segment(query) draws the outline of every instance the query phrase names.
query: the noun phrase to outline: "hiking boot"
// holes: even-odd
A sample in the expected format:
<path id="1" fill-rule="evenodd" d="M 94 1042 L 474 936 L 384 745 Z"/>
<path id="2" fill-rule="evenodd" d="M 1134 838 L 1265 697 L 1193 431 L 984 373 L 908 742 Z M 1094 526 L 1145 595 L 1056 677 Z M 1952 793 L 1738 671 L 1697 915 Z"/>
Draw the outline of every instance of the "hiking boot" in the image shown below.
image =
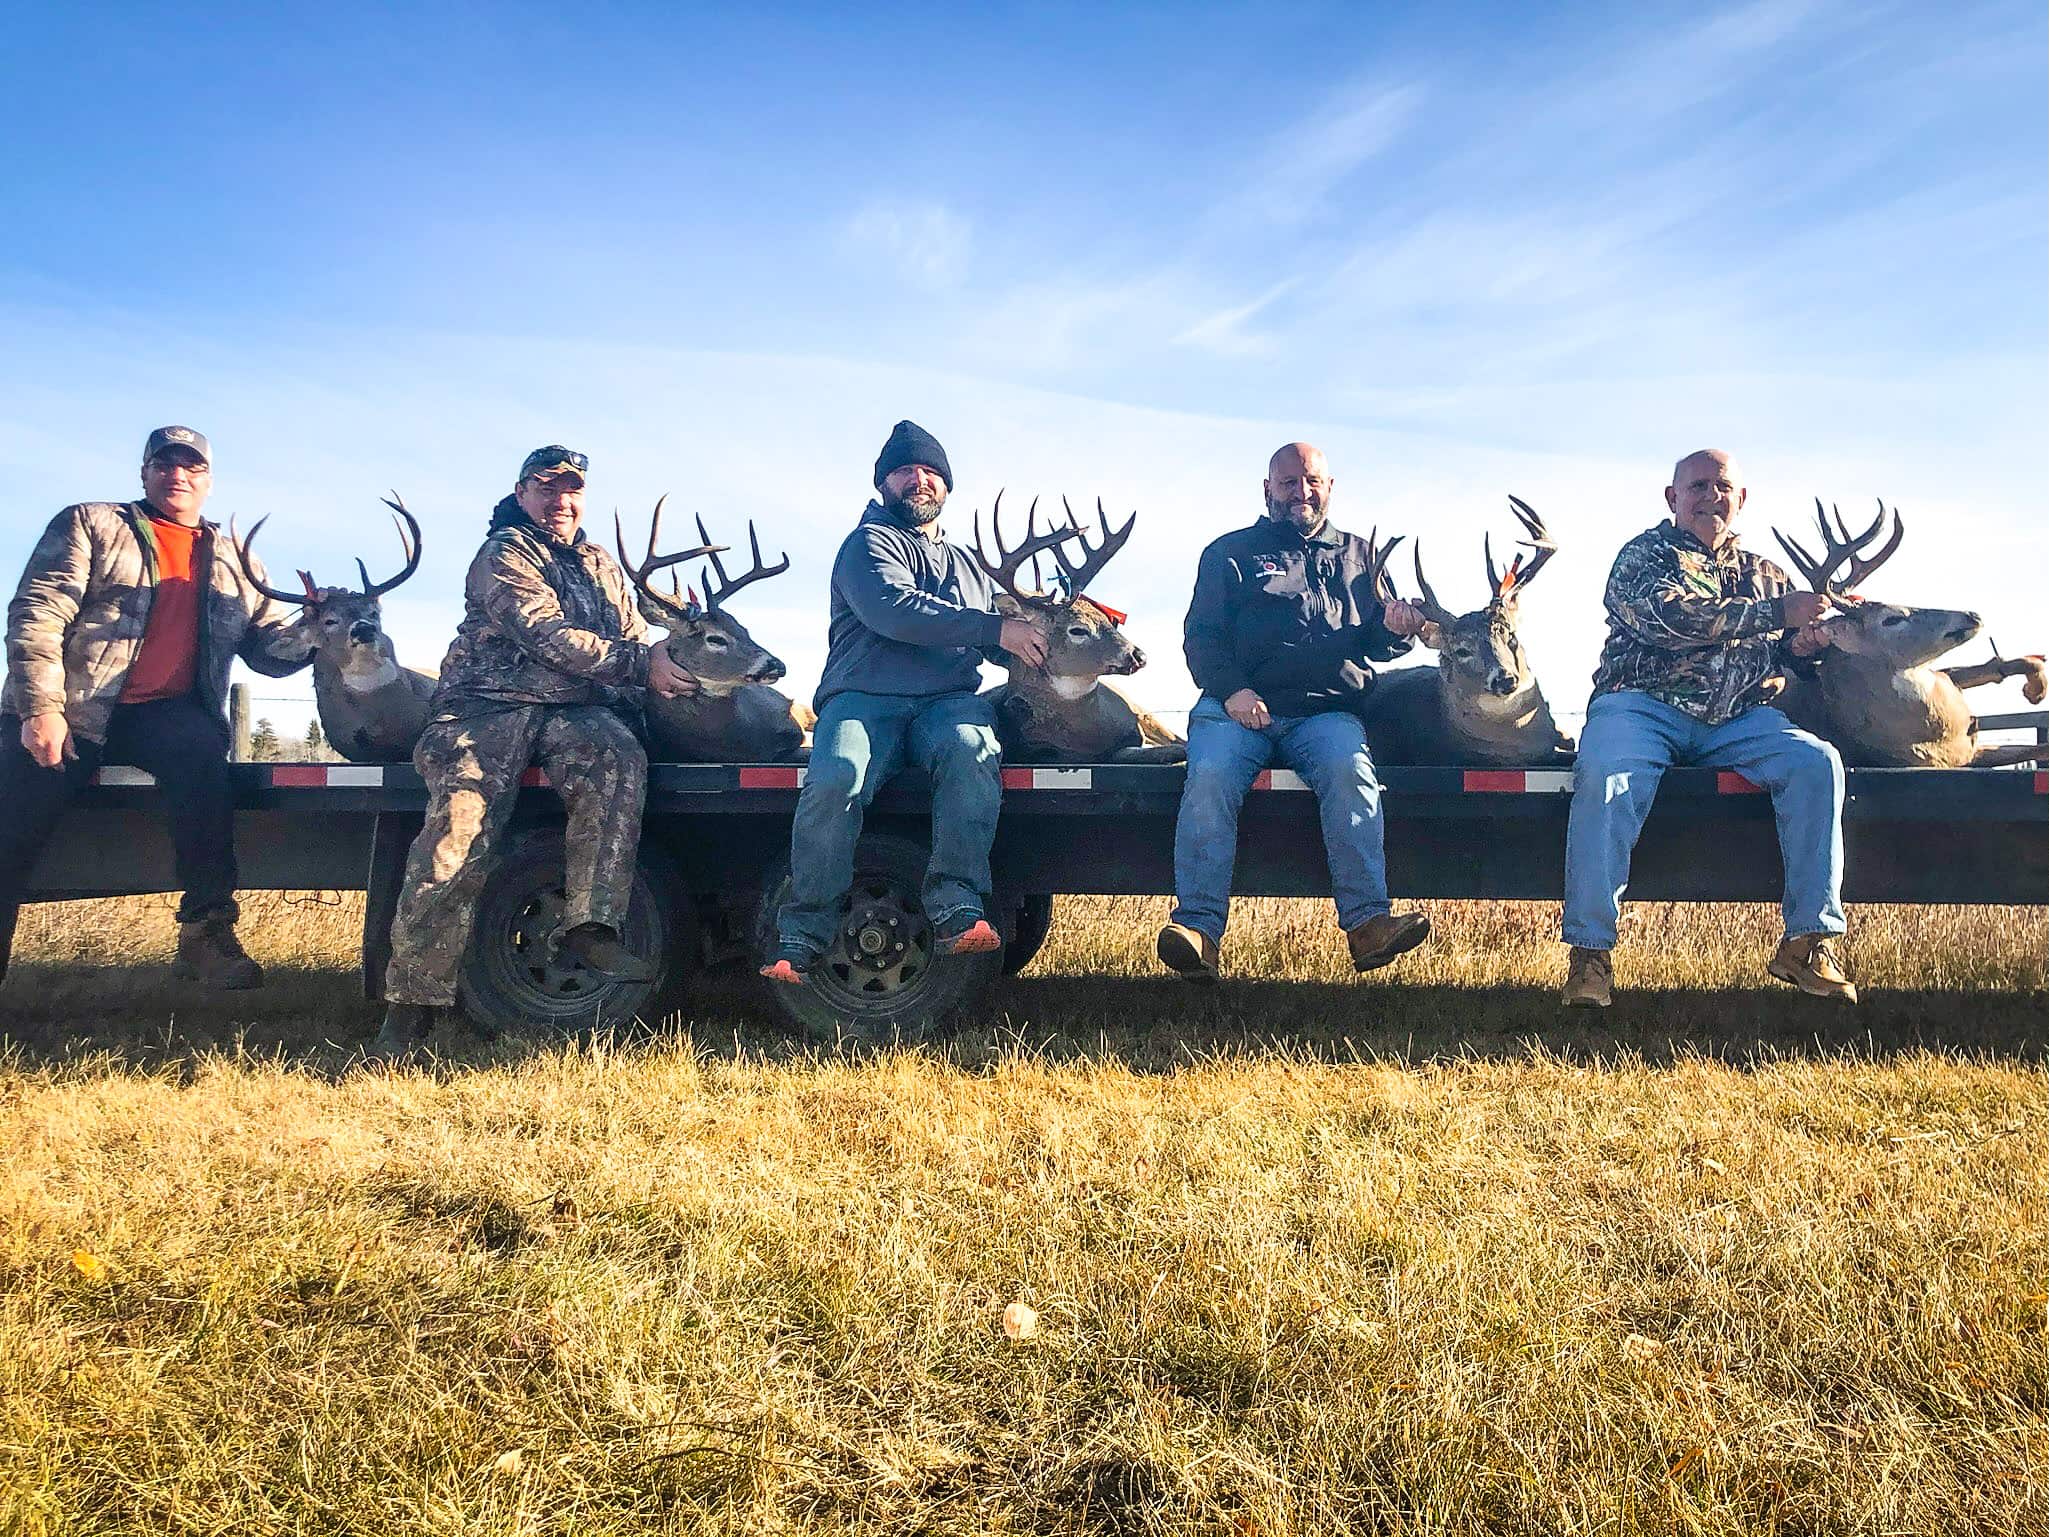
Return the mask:
<path id="1" fill-rule="evenodd" d="M 1219 947 L 1216 941 L 1184 924 L 1168 923 L 1160 931 L 1156 941 L 1156 952 L 1163 965 L 1185 980 L 1196 982 L 1216 982 L 1219 978 Z"/>
<path id="2" fill-rule="evenodd" d="M 758 974 L 766 980 L 783 985 L 803 986 L 807 980 L 806 970 L 787 957 L 778 957 L 772 962 L 758 968 Z"/>
<path id="3" fill-rule="evenodd" d="M 1430 935 L 1430 920 L 1420 913 L 1378 915 L 1346 933 L 1347 945 L 1356 971 L 1364 972 L 1384 967 L 1401 955 L 1421 945 Z"/>
<path id="4" fill-rule="evenodd" d="M 1844 972 L 1836 952 L 1836 936 L 1819 933 L 1787 937 L 1782 941 L 1767 968 L 1769 975 L 1794 986 L 1807 995 L 1853 1004 L 1858 1000 L 1857 989 Z"/>
<path id="5" fill-rule="evenodd" d="M 420 1043 L 428 1037 L 441 1011 L 437 1006 L 393 1001 L 389 1003 L 379 1034 L 364 1053 L 366 1059 L 389 1062 L 404 1060 L 412 1055 Z"/>
<path id="6" fill-rule="evenodd" d="M 172 970 L 175 977 L 222 990 L 245 990 L 261 987 L 264 979 L 262 968 L 249 957 L 235 934 L 236 914 L 233 908 L 219 908 L 179 925 L 178 949 Z"/>
<path id="7" fill-rule="evenodd" d="M 1560 1002 L 1563 1007 L 1607 1008 L 1612 1002 L 1612 965 L 1610 951 L 1574 946 L 1570 950 L 1567 977 L 1561 991 Z"/>
<path id="8" fill-rule="evenodd" d="M 1004 943 L 1000 935 L 986 919 L 978 917 L 965 928 L 953 934 L 939 937 L 938 945 L 948 955 L 982 954 L 1001 949 Z"/>
<path id="9" fill-rule="evenodd" d="M 559 954 L 571 958 L 603 980 L 621 983 L 644 983 L 654 980 L 654 971 L 651 965 L 628 949 L 609 926 L 597 923 L 584 923 L 576 926 L 560 937 L 557 947 Z"/>

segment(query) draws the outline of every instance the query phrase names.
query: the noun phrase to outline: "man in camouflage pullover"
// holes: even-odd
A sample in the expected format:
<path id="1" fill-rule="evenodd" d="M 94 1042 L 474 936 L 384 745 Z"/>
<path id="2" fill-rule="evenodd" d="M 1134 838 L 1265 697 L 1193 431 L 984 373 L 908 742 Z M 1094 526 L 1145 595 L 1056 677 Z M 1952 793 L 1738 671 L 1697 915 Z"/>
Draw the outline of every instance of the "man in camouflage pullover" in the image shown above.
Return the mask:
<path id="1" fill-rule="evenodd" d="M 1611 993 L 1611 961 L 1631 854 L 1665 769 L 1679 763 L 1733 770 L 1773 795 L 1785 872 L 1784 937 L 1767 970 L 1810 994 L 1854 1003 L 1856 995 L 1833 948 L 1845 925 L 1841 904 L 1843 768 L 1834 747 L 1794 726 L 1773 704 L 1787 665 L 1800 666 L 1828 643 L 1820 622 L 1831 609 L 1826 594 L 1796 591 L 1777 565 L 1737 547 L 1733 525 L 1748 495 L 1729 455 L 1705 449 L 1679 462 L 1665 496 L 1673 517 L 1628 541 L 1612 568 L 1604 597 L 1609 627 L 1579 748 L 1567 843 L 1563 938 L 1572 948 L 1563 1003 L 1606 1007 Z"/>
<path id="2" fill-rule="evenodd" d="M 457 978 L 483 884 L 528 764 L 538 764 L 565 804 L 566 909 L 552 945 L 604 980 L 651 981 L 653 970 L 620 942 L 633 883 L 646 781 L 646 755 L 634 728 L 640 689 L 679 694 L 693 685 L 659 646 L 651 646 L 624 576 L 612 555 L 581 532 L 586 457 L 553 444 L 526 457 L 514 490 L 493 511 L 490 532 L 465 578 L 465 617 L 444 661 L 430 719 L 413 756 L 430 795 L 425 824 L 410 852 L 394 923 L 385 991 L 389 1009 L 374 1052 L 391 1057 L 408 1052 L 456 997 Z"/>

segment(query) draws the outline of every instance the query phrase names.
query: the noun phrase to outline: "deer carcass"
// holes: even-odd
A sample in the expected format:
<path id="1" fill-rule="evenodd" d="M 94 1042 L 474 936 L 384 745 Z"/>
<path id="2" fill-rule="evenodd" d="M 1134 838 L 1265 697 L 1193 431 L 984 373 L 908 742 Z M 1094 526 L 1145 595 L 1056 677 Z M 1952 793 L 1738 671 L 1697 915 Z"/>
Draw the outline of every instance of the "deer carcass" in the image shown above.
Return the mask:
<path id="1" fill-rule="evenodd" d="M 1380 675 L 1368 698 L 1368 738 L 1376 761 L 1399 764 L 1533 764 L 1566 760 L 1573 752 L 1573 741 L 1558 730 L 1519 635 L 1519 597 L 1557 550 L 1540 517 L 1524 502 L 1511 495 L 1510 506 L 1529 538 L 1521 542 L 1533 555 L 1526 566 L 1519 552 L 1504 572 L 1496 570 L 1489 541 L 1482 544 L 1491 594 L 1484 608 L 1458 616 L 1442 606 L 1422 573 L 1419 541 L 1412 551 L 1426 625 L 1419 638 L 1437 656 L 1436 665 L 1394 669 Z M 1384 597 L 1395 596 L 1385 576 L 1385 560 L 1400 537 L 1376 549 L 1376 566 Z"/>
<path id="2" fill-rule="evenodd" d="M 1823 552 L 1819 560 L 1787 535 L 1773 531 L 1792 564 L 1811 588 L 1836 600 L 1838 612 L 1822 622 L 1830 647 L 1819 654 L 1814 679 L 1793 677 L 1779 703 L 1794 722 L 1832 742 L 1848 764 L 1880 767 L 1998 766 L 2049 757 L 2049 746 L 1980 746 L 1976 718 L 1962 690 L 2017 676 L 2025 678 L 2024 693 L 2035 704 L 2049 694 L 2049 670 L 2041 656 L 2007 659 L 1996 654 L 1987 662 L 1938 670 L 1928 664 L 1977 636 L 1983 623 L 1974 612 L 1899 606 L 1862 598 L 1854 590 L 1897 551 L 1904 537 L 1903 519 L 1880 502 L 1877 520 L 1862 533 L 1852 534 L 1837 510 L 1833 524 L 1817 498 L 1817 521 Z M 1890 515 L 1890 536 L 1874 555 L 1864 554 L 1884 532 Z"/>
<path id="3" fill-rule="evenodd" d="M 664 498 L 655 504 L 645 557 L 637 566 L 627 559 L 622 526 L 614 516 L 621 563 L 630 575 L 652 622 L 668 628 L 662 645 L 672 660 L 699 682 L 697 693 L 666 699 L 649 691 L 645 708 L 654 759 L 673 762 L 771 762 L 801 758 L 812 713 L 771 686 L 786 675 L 785 664 L 754 641 L 745 627 L 724 608 L 727 600 L 749 584 L 789 570 L 787 554 L 773 566 L 765 565 L 753 522 L 748 523 L 753 568 L 734 581 L 726 571 L 700 517 L 697 521 L 701 547 L 669 555 L 656 554 Z M 710 562 L 704 602 L 674 583 L 667 596 L 655 590 L 649 580 L 655 572 L 706 555 Z"/>
<path id="4" fill-rule="evenodd" d="M 1004 618 L 1022 618 L 1047 637 L 1048 659 L 1037 667 L 1010 660 L 1007 682 L 990 691 L 1005 759 L 1021 762 L 1185 762 L 1185 741 L 1101 680 L 1107 675 L 1131 675 L 1145 666 L 1145 655 L 1120 629 L 1126 616 L 1084 595 L 1086 586 L 1124 545 L 1135 526 L 1135 514 L 1114 533 L 1098 499 L 1102 539 L 1093 549 L 1066 499 L 1068 527 L 1036 532 L 1036 500 L 1028 514 L 1026 540 L 1014 550 L 1006 550 L 1000 533 L 1000 492 L 991 516 L 998 559 L 991 561 L 982 546 L 978 515 L 975 521 L 975 555 L 998 589 L 997 606 Z M 1060 571 L 1058 592 L 1025 591 L 1018 582 L 1023 562 L 1050 551 Z M 1077 540 L 1085 553 L 1080 561 L 1070 560 L 1063 545 Z"/>
<path id="5" fill-rule="evenodd" d="M 233 541 L 246 579 L 271 598 L 300 607 L 299 634 L 315 652 L 313 674 L 318 715 L 324 736 L 337 752 L 351 761 L 384 763 L 407 762 L 427 719 L 436 681 L 432 675 L 400 665 L 381 621 L 381 596 L 413 576 L 421 559 L 420 526 L 395 492 L 384 501 L 393 511 L 406 562 L 394 578 L 374 583 L 359 557 L 362 591 L 318 587 L 308 571 L 298 571 L 303 591 L 297 594 L 257 582 L 247 554 L 266 519 L 259 519 L 244 539 Z"/>

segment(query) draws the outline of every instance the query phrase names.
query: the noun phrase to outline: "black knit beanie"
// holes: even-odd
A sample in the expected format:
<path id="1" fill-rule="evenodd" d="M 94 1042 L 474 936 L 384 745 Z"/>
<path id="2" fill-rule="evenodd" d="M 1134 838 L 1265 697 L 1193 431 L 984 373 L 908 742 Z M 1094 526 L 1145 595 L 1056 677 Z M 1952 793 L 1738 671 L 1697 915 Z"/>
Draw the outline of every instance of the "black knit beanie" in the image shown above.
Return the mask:
<path id="1" fill-rule="evenodd" d="M 909 419 L 896 423 L 875 464 L 874 483 L 879 489 L 886 476 L 894 470 L 910 465 L 923 465 L 937 471 L 950 493 L 955 483 L 944 450 L 935 438 Z"/>

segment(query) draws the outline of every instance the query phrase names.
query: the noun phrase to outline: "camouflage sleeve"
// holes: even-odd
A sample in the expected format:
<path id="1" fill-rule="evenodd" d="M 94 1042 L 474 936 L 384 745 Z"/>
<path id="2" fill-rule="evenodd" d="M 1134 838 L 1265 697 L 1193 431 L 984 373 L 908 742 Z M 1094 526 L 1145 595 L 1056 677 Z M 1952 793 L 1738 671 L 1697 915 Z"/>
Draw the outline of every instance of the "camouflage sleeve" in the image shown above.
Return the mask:
<path id="1" fill-rule="evenodd" d="M 622 569 L 608 554 L 606 558 L 607 579 L 614 603 L 619 613 L 622 637 L 629 642 L 648 644 L 650 629 L 639 609 L 628 581 Z"/>
<path id="2" fill-rule="evenodd" d="M 7 614 L 6 653 L 8 669 L 19 682 L 21 707 L 26 715 L 63 712 L 66 698 L 64 658 L 64 640 L 85 596 L 94 560 L 90 534 L 80 509 L 72 506 L 53 518 L 33 549 Z"/>
<path id="3" fill-rule="evenodd" d="M 1605 603 L 1608 613 L 1642 643 L 1664 649 L 1691 649 L 1780 631 L 1786 627 L 1783 598 L 1723 597 L 1711 579 L 1690 577 L 1669 546 L 1633 542 L 1619 554 L 1606 586 Z"/>
<path id="4" fill-rule="evenodd" d="M 557 671 L 611 687 L 644 688 L 648 678 L 649 647 L 642 641 L 610 638 L 572 624 L 563 613 L 558 596 L 544 573 L 521 550 L 501 538 L 488 540 L 471 566 L 466 593 L 532 657 Z"/>
<path id="5" fill-rule="evenodd" d="M 251 606 L 236 655 L 252 670 L 264 676 L 281 677 L 297 672 L 312 662 L 313 651 L 304 638 L 292 608 L 264 594 L 256 584 L 269 585 L 268 573 L 254 555 L 246 557 L 253 582 L 244 585 L 244 596 Z"/>

